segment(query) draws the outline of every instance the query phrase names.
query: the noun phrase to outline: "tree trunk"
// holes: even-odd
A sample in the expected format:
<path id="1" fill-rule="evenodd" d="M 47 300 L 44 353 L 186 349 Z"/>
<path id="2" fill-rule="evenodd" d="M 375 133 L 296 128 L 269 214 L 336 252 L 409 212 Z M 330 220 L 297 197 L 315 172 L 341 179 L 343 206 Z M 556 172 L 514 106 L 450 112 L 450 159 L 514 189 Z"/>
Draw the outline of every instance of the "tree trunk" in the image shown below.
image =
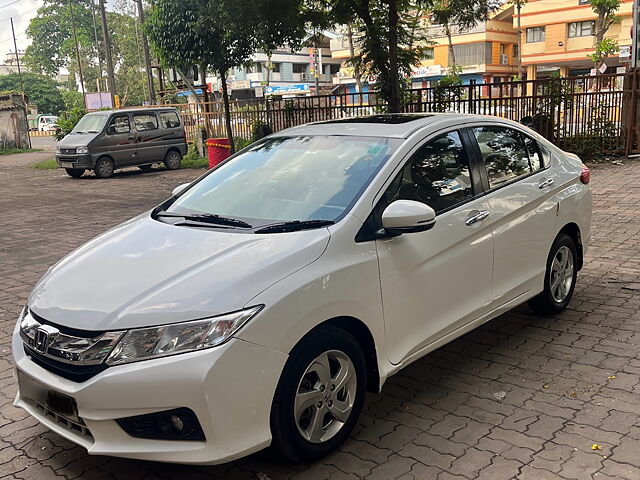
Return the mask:
<path id="1" fill-rule="evenodd" d="M 270 76 L 272 65 L 271 60 L 272 56 L 272 52 L 267 52 L 266 74 L 266 78 L 265 82 L 266 86 L 269 86 L 270 82 Z"/>
<path id="2" fill-rule="evenodd" d="M 352 29 L 351 24 L 347 23 L 347 31 L 349 46 L 350 57 L 352 61 L 354 72 L 354 77 L 356 84 L 356 90 L 358 93 L 362 92 L 361 78 L 359 65 L 355 58 L 355 51 L 353 43 L 353 33 Z"/>
<path id="3" fill-rule="evenodd" d="M 390 0 L 388 4 L 389 8 L 388 14 L 389 24 L 389 78 L 390 84 L 389 113 L 399 113 L 401 109 L 400 86 L 400 81 L 398 69 L 398 25 L 399 21 L 396 0 Z"/>
<path id="4" fill-rule="evenodd" d="M 205 127 L 206 136 L 209 137 L 211 131 L 210 124 L 210 116 L 206 114 L 210 111 L 210 107 L 207 89 L 206 78 L 206 65 L 202 64 L 200 67 L 201 84 L 203 87 L 203 97 L 205 118 L 205 122 L 204 129 Z"/>
<path id="5" fill-rule="evenodd" d="M 220 77 L 222 85 L 225 120 L 227 135 L 231 148 L 231 153 L 234 153 L 235 148 L 232 129 L 231 122 L 230 110 L 229 99 L 226 81 L 226 71 L 220 70 Z"/>
<path id="6" fill-rule="evenodd" d="M 448 23 L 445 23 L 444 26 L 445 32 L 448 39 L 449 53 L 450 59 L 450 63 L 449 67 L 455 66 L 457 63 L 456 64 L 455 52 L 452 41 L 452 35 L 450 27 Z"/>
<path id="7" fill-rule="evenodd" d="M 518 55 L 517 59 L 518 65 L 518 74 L 519 80 L 524 81 L 524 75 L 522 61 L 522 38 L 521 15 L 521 9 L 522 5 L 520 1 L 516 4 L 517 10 L 517 21 L 518 43 Z"/>

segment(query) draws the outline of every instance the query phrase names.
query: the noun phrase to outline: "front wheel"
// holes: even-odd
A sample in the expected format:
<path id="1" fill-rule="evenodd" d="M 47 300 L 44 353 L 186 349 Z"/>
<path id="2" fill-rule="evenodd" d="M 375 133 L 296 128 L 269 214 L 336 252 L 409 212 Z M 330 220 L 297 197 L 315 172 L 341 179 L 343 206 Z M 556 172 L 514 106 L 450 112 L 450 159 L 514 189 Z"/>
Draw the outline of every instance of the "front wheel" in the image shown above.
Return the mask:
<path id="1" fill-rule="evenodd" d="M 113 161 L 108 157 L 102 157 L 97 160 L 94 170 L 95 175 L 99 178 L 109 178 L 113 176 L 115 169 L 115 165 Z"/>
<path id="2" fill-rule="evenodd" d="M 182 155 L 178 151 L 174 150 L 170 150 L 166 155 L 164 161 L 165 167 L 169 170 L 174 170 L 179 169 L 181 165 Z"/>
<path id="3" fill-rule="evenodd" d="M 335 450 L 347 439 L 357 422 L 363 405 L 366 382 L 366 366 L 362 350 L 353 336 L 344 330 L 334 327 L 324 327 L 313 332 L 306 337 L 294 348 L 285 366 L 275 394 L 271 416 L 271 425 L 273 440 L 272 447 L 279 455 L 287 460 L 299 463 L 307 463 L 320 459 Z"/>
<path id="4" fill-rule="evenodd" d="M 84 174 L 85 170 L 86 169 L 76 168 L 65 168 L 66 173 L 70 176 L 74 178 L 80 178 Z"/>
<path id="5" fill-rule="evenodd" d="M 547 265 L 544 282 L 544 291 L 529 301 L 529 306 L 537 313 L 543 315 L 549 315 L 558 313 L 565 309 L 571 300 L 574 291 L 577 275 L 577 249 L 574 240 L 566 234 L 560 234 L 554 241 L 547 260 Z"/>

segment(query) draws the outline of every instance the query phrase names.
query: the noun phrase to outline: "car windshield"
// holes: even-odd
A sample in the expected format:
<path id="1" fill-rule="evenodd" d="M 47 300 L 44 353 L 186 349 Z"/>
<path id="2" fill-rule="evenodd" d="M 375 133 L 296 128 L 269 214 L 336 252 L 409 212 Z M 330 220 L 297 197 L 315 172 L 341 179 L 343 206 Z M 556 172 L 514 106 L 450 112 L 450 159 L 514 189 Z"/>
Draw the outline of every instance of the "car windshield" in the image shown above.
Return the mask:
<path id="1" fill-rule="evenodd" d="M 57 120 L 57 118 L 53 117 L 46 117 L 45 119 L 45 123 L 55 123 Z"/>
<path id="2" fill-rule="evenodd" d="M 105 124 L 108 117 L 108 115 L 85 115 L 76 125 L 72 131 L 72 133 L 96 133 L 101 131 Z"/>
<path id="3" fill-rule="evenodd" d="M 245 219 L 254 226 L 277 222 L 318 220 L 337 221 L 345 215 L 400 143 L 400 139 L 348 136 L 297 136 L 293 137 L 272 137 L 254 146 L 220 166 L 180 197 L 168 208 L 168 212 L 183 213 L 203 213 Z"/>

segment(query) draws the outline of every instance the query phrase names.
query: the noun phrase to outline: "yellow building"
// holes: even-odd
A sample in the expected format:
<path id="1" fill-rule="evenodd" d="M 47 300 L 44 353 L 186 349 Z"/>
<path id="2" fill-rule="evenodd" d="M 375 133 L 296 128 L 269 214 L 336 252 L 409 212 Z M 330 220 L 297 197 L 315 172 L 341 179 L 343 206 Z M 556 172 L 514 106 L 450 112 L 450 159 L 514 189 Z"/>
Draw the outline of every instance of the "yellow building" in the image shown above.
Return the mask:
<path id="1" fill-rule="evenodd" d="M 593 62 L 586 56 L 595 52 L 594 23 L 597 17 L 587 0 L 528 0 L 521 10 L 522 38 L 522 61 L 529 80 L 546 75 L 552 71 L 560 71 L 562 76 L 588 74 L 593 67 Z M 625 47 L 631 46 L 630 30 L 632 25 L 632 0 L 622 0 L 618 14 L 621 18 L 621 22 L 612 26 L 605 36 L 616 40 L 621 47 L 622 56 L 628 51 Z M 605 60 L 610 72 L 615 72 L 615 67 L 624 66 L 630 58 L 616 55 Z M 517 18 L 514 14 L 512 27 L 516 28 Z"/>

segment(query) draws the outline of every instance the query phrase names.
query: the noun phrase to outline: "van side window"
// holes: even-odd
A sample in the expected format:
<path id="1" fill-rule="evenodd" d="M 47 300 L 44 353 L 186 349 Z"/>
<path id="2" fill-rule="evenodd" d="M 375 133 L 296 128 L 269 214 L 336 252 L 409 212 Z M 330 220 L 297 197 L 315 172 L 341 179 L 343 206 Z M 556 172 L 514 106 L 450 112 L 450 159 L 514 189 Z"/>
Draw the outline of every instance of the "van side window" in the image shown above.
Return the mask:
<path id="1" fill-rule="evenodd" d="M 173 128 L 180 127 L 180 120 L 178 116 L 175 112 L 161 112 L 159 115 L 162 128 Z"/>
<path id="2" fill-rule="evenodd" d="M 108 134 L 122 134 L 130 132 L 130 128 L 129 117 L 126 115 L 119 115 L 121 116 L 116 116 L 112 118 L 109 124 L 107 131 Z"/>
<path id="3" fill-rule="evenodd" d="M 424 203 L 432 207 L 438 213 L 470 199 L 473 195 L 468 156 L 460 137 L 459 133 L 454 131 L 435 138 L 420 148 L 409 160 L 398 176 L 393 181 L 385 194 L 387 203 L 397 200 L 412 200 Z"/>
<path id="4" fill-rule="evenodd" d="M 133 118 L 135 126 L 137 131 L 144 131 L 153 130 L 158 128 L 158 124 L 156 116 L 153 114 L 134 114 Z"/>

